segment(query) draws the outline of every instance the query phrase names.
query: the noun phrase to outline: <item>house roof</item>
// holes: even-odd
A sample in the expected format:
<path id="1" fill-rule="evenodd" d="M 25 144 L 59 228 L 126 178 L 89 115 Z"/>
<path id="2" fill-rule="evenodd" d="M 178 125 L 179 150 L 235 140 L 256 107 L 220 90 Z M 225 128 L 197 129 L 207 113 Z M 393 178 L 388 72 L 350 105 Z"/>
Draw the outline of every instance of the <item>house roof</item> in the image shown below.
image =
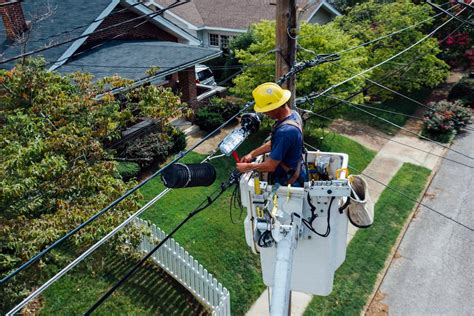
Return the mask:
<path id="1" fill-rule="evenodd" d="M 26 47 L 26 51 L 36 50 L 49 44 L 61 42 L 81 35 L 86 29 L 111 2 L 111 0 L 94 0 L 94 5 L 84 5 L 84 1 L 70 0 L 35 0 L 31 1 L 23 1 L 22 3 L 25 19 L 33 22 L 28 41 Z M 0 31 L 0 60 L 16 56 L 22 51 L 20 46 L 7 40 L 5 31 Z M 58 47 L 46 50 L 38 54 L 44 57 L 49 62 L 55 62 L 72 43 L 69 43 Z M 0 68 L 11 68 L 15 62 L 5 64 L 1 64 Z M 58 36 L 53 36 L 60 33 L 62 33 Z M 34 22 L 39 19 L 40 21 Z"/>
<path id="2" fill-rule="evenodd" d="M 160 67 L 158 72 L 153 75 L 153 80 L 161 78 L 169 74 L 182 70 L 211 59 L 220 56 L 221 50 L 188 45 L 173 42 L 155 41 L 127 41 L 115 40 L 109 42 L 97 49 L 88 52 L 70 60 L 68 63 L 60 67 L 58 71 L 65 73 L 77 71 L 89 72 L 99 77 L 109 76 L 117 74 L 125 78 L 136 80 L 151 78 L 144 73 L 148 68 L 156 66 Z"/>
<path id="3" fill-rule="evenodd" d="M 274 20 L 276 12 L 275 0 L 193 0 L 185 5 L 171 9 L 171 12 L 191 24 L 197 29 L 208 28 L 219 28 L 239 30 L 246 30 L 251 24 L 256 23 L 262 20 Z M 308 20 L 322 6 L 327 7 L 332 14 L 338 15 L 338 12 L 324 0 L 320 0 L 310 4 L 308 0 L 301 0 L 297 2 L 301 6 L 307 5 L 306 10 L 301 18 Z M 161 8 L 167 6 L 173 2 L 173 0 L 152 0 Z"/>

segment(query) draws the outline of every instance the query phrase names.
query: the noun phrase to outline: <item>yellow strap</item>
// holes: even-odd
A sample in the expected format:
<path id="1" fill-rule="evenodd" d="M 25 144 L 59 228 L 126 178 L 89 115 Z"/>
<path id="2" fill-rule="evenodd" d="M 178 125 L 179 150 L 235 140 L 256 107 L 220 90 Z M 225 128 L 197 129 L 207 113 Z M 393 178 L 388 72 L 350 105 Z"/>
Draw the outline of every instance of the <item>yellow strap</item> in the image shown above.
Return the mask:
<path id="1" fill-rule="evenodd" d="M 336 172 L 336 179 L 340 179 L 340 174 L 344 171 L 346 171 L 346 177 L 350 176 L 349 175 L 349 171 L 348 168 L 339 168 L 341 169 L 337 169 Z"/>
<path id="2" fill-rule="evenodd" d="M 275 192 L 273 199 L 273 207 L 272 212 L 271 214 L 273 218 L 275 218 L 277 210 L 278 210 L 278 196 Z"/>
<path id="3" fill-rule="evenodd" d="M 260 183 L 259 178 L 257 175 L 255 178 L 254 176 L 254 186 L 255 194 L 260 195 L 261 193 Z"/>

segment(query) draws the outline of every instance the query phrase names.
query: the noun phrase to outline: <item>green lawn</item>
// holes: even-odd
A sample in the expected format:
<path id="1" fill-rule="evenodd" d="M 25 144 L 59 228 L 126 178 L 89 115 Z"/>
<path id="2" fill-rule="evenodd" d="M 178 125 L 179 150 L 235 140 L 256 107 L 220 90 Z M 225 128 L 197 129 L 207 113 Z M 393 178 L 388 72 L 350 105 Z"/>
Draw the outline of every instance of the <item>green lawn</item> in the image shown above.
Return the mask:
<path id="1" fill-rule="evenodd" d="M 375 223 L 370 229 L 360 230 L 355 236 L 348 247 L 346 260 L 336 273 L 333 291 L 331 295 L 324 297 L 315 297 L 310 304 L 305 313 L 306 316 L 313 315 L 359 315 L 373 289 L 378 274 L 383 268 L 386 260 L 408 216 L 414 207 L 415 203 L 400 195 L 386 188 L 375 207 Z M 431 170 L 425 168 L 405 163 L 392 180 L 389 185 L 402 191 L 417 200 L 426 183 Z"/>
<path id="2" fill-rule="evenodd" d="M 149 263 L 143 267 L 121 287 L 95 311 L 93 315 L 207 315 L 208 313 L 201 304 L 194 299 L 191 294 L 165 272 L 153 264 Z M 83 315 L 101 295 L 131 268 L 135 261 L 128 258 L 105 256 L 99 252 L 92 257 L 85 261 L 72 272 L 67 274 L 43 293 L 41 315 Z"/>
<path id="3" fill-rule="evenodd" d="M 259 257 L 251 253 L 245 242 L 243 224 L 243 217 L 239 220 L 238 211 L 234 211 L 235 225 L 231 222 L 229 212 L 230 192 L 227 192 L 211 206 L 191 221 L 175 235 L 175 239 L 187 250 L 231 292 L 232 314 L 237 315 L 243 315 L 262 292 L 265 288 L 262 282 Z M 213 186 L 206 188 L 194 188 L 173 190 L 144 214 L 143 218 L 149 220 L 167 232 L 177 225 L 186 215 L 213 191 L 227 178 L 236 163 L 230 158 L 212 160 L 217 170 L 217 180 Z M 323 143 L 322 149 L 330 151 L 346 152 L 351 154 L 350 162 L 357 168 L 364 169 L 376 154 L 353 141 L 335 134 L 332 139 Z M 159 179 L 154 179 L 141 190 L 144 197 L 144 202 L 149 200 L 162 191 L 164 187 Z M 266 131 L 262 131 L 252 137 L 239 148 L 239 155 L 243 155 L 260 144 L 267 135 Z M 205 156 L 194 153 L 190 153 L 184 161 L 191 162 L 200 162 Z M 318 133 L 316 129 L 308 128 L 306 140 L 313 144 Z"/>
<path id="4" fill-rule="evenodd" d="M 340 109 L 333 112 L 330 111 L 324 114 L 332 117 L 336 116 L 349 121 L 356 121 L 366 125 L 368 125 L 384 132 L 390 135 L 394 135 L 398 130 L 398 128 L 371 116 L 348 105 L 342 105 Z M 410 115 L 413 115 L 419 106 L 413 102 L 400 97 L 394 97 L 396 98 L 381 103 L 367 104 L 384 110 L 388 110 Z M 403 126 L 409 118 L 403 116 L 384 112 L 366 108 L 361 108 L 385 119 L 389 120 L 398 125 Z M 416 100 L 422 102 L 427 98 L 431 90 L 426 89 L 418 91 L 406 95 Z"/>

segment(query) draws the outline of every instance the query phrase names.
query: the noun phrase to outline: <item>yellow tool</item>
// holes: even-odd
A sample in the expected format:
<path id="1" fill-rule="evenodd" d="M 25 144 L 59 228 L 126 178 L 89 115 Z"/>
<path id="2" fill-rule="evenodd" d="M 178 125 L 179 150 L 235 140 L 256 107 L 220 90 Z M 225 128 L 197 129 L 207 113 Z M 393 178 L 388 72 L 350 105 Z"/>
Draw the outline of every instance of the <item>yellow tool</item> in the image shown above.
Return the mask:
<path id="1" fill-rule="evenodd" d="M 260 177 L 256 176 L 254 178 L 254 187 L 255 193 L 256 195 L 260 195 L 261 193 L 260 183 L 259 178 Z"/>
<path id="2" fill-rule="evenodd" d="M 349 171 L 348 168 L 339 168 L 341 169 L 337 169 L 336 172 L 336 179 L 340 179 L 340 175 L 344 170 L 346 173 L 346 177 L 350 176 L 349 175 Z"/>

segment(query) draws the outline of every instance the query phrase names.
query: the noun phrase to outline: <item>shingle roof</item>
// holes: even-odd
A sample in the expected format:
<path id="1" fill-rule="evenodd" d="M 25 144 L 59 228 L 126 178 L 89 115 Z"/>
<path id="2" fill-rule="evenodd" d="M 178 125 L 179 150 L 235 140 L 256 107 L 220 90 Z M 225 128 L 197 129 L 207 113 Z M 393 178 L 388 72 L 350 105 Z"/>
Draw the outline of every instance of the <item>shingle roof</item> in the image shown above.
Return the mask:
<path id="1" fill-rule="evenodd" d="M 247 29 L 251 24 L 256 23 L 262 20 L 275 20 L 276 6 L 270 3 L 275 3 L 275 0 L 193 0 L 185 5 L 173 9 L 170 11 L 190 23 L 199 28 L 201 27 L 239 29 Z M 320 0 L 309 5 L 303 15 L 303 19 L 307 19 L 312 12 L 324 1 Z M 164 7 L 174 2 L 173 0 L 154 0 L 159 6 Z M 307 0 L 298 0 L 298 5 L 302 7 L 310 1 Z"/>
<path id="2" fill-rule="evenodd" d="M 26 47 L 27 51 L 34 50 L 54 42 L 60 42 L 81 35 L 85 30 L 111 2 L 111 0 L 96 0 L 90 1 L 68 0 L 31 0 L 22 2 L 25 19 L 30 21 L 35 20 L 35 17 L 41 16 L 48 11 L 48 2 L 51 6 L 52 10 L 52 15 L 34 24 L 33 22 L 29 40 Z M 0 33 L 0 60 L 15 56 L 22 52 L 18 45 L 14 45 L 6 39 L 6 35 L 2 25 Z M 50 49 L 38 54 L 45 57 L 48 62 L 55 62 L 72 43 L 69 43 L 56 48 Z M 11 68 L 14 62 L 0 65 L 1 68 Z M 64 31 L 71 31 L 59 36 L 51 37 Z M 84 27 L 80 26 L 87 25 Z"/>
<path id="3" fill-rule="evenodd" d="M 89 72 L 99 77 L 109 76 L 117 74 L 123 77 L 135 80 L 148 76 L 144 73 L 149 67 L 156 66 L 160 67 L 158 74 L 163 73 L 167 71 L 176 69 L 183 65 L 190 63 L 195 64 L 202 62 L 217 54 L 220 54 L 220 50 L 176 43 L 175 42 L 143 41 L 125 41 L 115 40 L 109 42 L 97 49 L 88 52 L 70 61 L 57 70 L 64 73 L 79 71 Z"/>

